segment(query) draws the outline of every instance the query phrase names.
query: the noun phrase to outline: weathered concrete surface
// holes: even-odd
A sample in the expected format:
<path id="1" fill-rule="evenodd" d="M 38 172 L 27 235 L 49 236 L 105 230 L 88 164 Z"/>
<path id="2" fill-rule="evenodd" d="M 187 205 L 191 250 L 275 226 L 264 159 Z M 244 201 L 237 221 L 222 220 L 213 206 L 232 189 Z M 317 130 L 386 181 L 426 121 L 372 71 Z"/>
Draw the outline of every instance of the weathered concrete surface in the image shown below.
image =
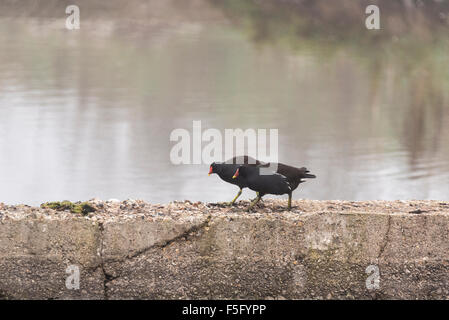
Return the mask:
<path id="1" fill-rule="evenodd" d="M 0 299 L 198 299 L 242 298 L 247 299 L 354 299 L 449 299 L 449 203 L 436 201 L 390 202 L 296 201 L 293 212 L 284 212 L 285 203 L 268 199 L 253 213 L 243 211 L 249 202 L 242 201 L 234 209 L 220 205 L 185 202 L 157 205 L 130 200 L 124 202 L 91 200 L 99 210 L 84 217 L 70 213 L 22 206 L 0 206 Z M 66 267 L 74 264 L 80 268 L 80 290 L 66 289 Z M 367 287 L 367 268 L 370 264 L 379 270 L 379 288 Z"/>

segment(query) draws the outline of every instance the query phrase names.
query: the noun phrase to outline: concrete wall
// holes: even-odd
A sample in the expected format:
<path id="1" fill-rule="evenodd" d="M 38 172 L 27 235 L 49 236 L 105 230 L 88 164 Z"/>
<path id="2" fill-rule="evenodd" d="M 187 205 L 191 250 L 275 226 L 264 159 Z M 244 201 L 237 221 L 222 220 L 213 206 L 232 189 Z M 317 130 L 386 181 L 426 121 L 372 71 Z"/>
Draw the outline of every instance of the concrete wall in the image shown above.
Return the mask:
<path id="1" fill-rule="evenodd" d="M 331 205 L 327 202 L 308 202 L 325 210 L 297 210 L 285 213 L 280 206 L 276 211 L 276 202 L 266 201 L 262 208 L 253 214 L 243 211 L 245 202 L 236 208 L 190 203 L 163 205 L 117 203 L 109 205 L 97 201 L 100 211 L 85 217 L 69 213 L 26 207 L 0 206 L 0 299 L 193 299 L 200 298 L 287 299 L 330 298 L 347 299 L 404 298 L 449 299 L 449 207 L 447 203 L 425 202 L 426 210 L 412 210 L 417 206 L 401 201 L 401 209 L 391 210 L 387 203 L 377 204 L 375 209 L 363 208 L 363 203 Z M 79 290 L 66 288 L 66 267 L 76 265 L 80 272 Z"/>

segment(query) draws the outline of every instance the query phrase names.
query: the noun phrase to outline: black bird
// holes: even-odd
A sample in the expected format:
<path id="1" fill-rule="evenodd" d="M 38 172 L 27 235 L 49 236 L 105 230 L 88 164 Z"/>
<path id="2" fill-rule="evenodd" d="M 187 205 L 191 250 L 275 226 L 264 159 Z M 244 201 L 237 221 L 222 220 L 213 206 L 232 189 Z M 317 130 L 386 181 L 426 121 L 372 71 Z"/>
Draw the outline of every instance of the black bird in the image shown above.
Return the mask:
<path id="1" fill-rule="evenodd" d="M 227 182 L 238 186 L 240 189 L 235 198 L 228 204 L 233 205 L 238 198 L 242 193 L 242 189 L 248 187 L 246 180 L 242 177 L 237 177 L 233 179 L 233 175 L 240 166 L 248 166 L 255 167 L 262 164 L 261 162 L 251 157 L 247 156 L 238 156 L 224 162 L 213 162 L 210 166 L 209 175 L 215 173 L 223 180 Z"/>
<path id="2" fill-rule="evenodd" d="M 287 194 L 289 195 L 288 206 L 289 211 L 291 208 L 291 204 L 292 192 L 297 188 L 300 183 L 305 182 L 301 179 L 308 178 L 315 178 L 316 176 L 308 173 L 309 171 L 305 168 L 297 168 L 279 163 L 277 163 L 277 167 L 269 168 L 270 164 L 262 164 L 256 167 L 248 167 L 242 166 L 237 169 L 233 177 L 234 178 L 243 177 L 246 181 L 247 184 L 250 189 L 257 192 L 257 197 L 251 204 L 248 210 L 251 210 L 258 201 L 266 194 L 273 194 L 278 195 Z M 267 168 L 265 172 L 260 173 L 263 168 Z M 277 169 L 275 173 L 273 168 Z"/>
<path id="3" fill-rule="evenodd" d="M 261 167 L 250 167 L 240 166 L 235 172 L 233 178 L 237 178 L 242 177 L 246 180 L 248 187 L 252 190 L 257 192 L 257 197 L 251 204 L 248 209 L 249 212 L 265 194 L 273 194 L 277 195 L 288 194 L 289 196 L 289 211 L 291 206 L 290 202 L 292 191 L 292 189 L 286 177 L 278 173 L 264 174 L 260 174 Z"/>
<path id="4" fill-rule="evenodd" d="M 280 174 L 286 177 L 293 191 L 297 188 L 299 184 L 305 182 L 303 179 L 308 178 L 316 178 L 316 176 L 308 173 L 311 172 L 304 167 L 298 168 L 281 163 L 264 163 L 259 166 L 262 168 L 268 168 L 268 170 L 272 168 L 277 168 L 276 173 Z"/>

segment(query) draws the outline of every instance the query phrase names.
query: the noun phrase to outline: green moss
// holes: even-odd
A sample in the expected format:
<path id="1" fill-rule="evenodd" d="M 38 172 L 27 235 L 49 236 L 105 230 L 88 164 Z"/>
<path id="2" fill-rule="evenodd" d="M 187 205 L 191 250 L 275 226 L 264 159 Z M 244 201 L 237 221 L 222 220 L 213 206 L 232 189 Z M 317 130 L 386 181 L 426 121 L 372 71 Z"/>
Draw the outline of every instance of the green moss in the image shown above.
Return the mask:
<path id="1" fill-rule="evenodd" d="M 52 209 L 58 211 L 64 211 L 69 210 L 70 212 L 79 214 L 86 215 L 91 212 L 95 212 L 97 210 L 93 206 L 86 202 L 81 202 L 73 203 L 69 201 L 65 201 L 59 202 L 49 202 L 41 204 L 41 208 L 48 209 Z"/>

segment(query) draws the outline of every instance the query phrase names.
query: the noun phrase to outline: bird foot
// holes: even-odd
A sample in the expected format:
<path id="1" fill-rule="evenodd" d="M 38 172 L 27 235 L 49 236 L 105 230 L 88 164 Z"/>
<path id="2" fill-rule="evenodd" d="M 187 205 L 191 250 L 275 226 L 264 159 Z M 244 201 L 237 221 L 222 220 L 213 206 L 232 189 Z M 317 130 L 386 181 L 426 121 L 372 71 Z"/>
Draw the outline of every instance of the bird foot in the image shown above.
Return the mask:
<path id="1" fill-rule="evenodd" d="M 259 203 L 255 203 L 251 205 L 250 205 L 247 210 L 247 212 L 256 211 L 256 207 L 264 207 L 264 205 Z"/>
<path id="2" fill-rule="evenodd" d="M 215 203 L 211 203 L 208 205 L 221 208 L 225 208 L 225 207 L 229 206 L 229 202 L 219 202 Z"/>

